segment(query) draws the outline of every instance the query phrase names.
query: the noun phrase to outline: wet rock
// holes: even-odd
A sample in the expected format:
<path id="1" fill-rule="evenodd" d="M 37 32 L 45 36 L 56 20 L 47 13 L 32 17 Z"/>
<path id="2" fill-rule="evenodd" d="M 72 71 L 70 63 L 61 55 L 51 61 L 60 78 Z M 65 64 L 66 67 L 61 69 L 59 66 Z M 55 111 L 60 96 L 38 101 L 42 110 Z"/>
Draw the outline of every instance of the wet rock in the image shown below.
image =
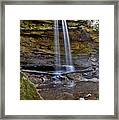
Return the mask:
<path id="1" fill-rule="evenodd" d="M 62 77 L 61 75 L 55 75 L 50 79 L 53 81 L 61 81 Z"/>
<path id="2" fill-rule="evenodd" d="M 88 72 L 86 73 L 82 73 L 83 77 L 89 79 L 93 78 L 92 73 L 93 72 Z"/>
<path id="3" fill-rule="evenodd" d="M 66 84 L 67 84 L 68 80 L 68 78 L 64 76 L 60 75 L 56 75 L 52 77 L 51 80 L 55 85 L 56 86 L 62 86 Z"/>
<path id="4" fill-rule="evenodd" d="M 90 97 L 92 95 L 90 93 L 86 95 L 86 97 Z"/>
<path id="5" fill-rule="evenodd" d="M 92 57 L 89 59 L 93 62 L 97 62 L 99 60 L 97 58 L 93 57 Z"/>
<path id="6" fill-rule="evenodd" d="M 62 80 L 62 81 L 64 85 L 67 85 L 69 81 L 69 80 L 66 76 L 64 80 Z"/>
<path id="7" fill-rule="evenodd" d="M 65 87 L 73 89 L 74 88 L 76 84 L 74 80 L 70 80 L 67 82 L 67 86 Z"/>
<path id="8" fill-rule="evenodd" d="M 38 85 L 37 89 L 42 89 L 49 88 L 53 88 L 54 86 L 54 84 L 42 84 Z"/>
<path id="9" fill-rule="evenodd" d="M 85 94 L 84 92 L 79 92 L 80 98 L 84 98 Z"/>
<path id="10" fill-rule="evenodd" d="M 74 92 L 73 95 L 75 100 L 81 99 L 80 98 L 80 92 Z"/>
<path id="11" fill-rule="evenodd" d="M 83 98 L 86 100 L 97 100 L 97 97 L 93 94 L 88 94 Z"/>
<path id="12" fill-rule="evenodd" d="M 95 77 L 95 78 L 88 79 L 84 78 L 83 77 L 82 81 L 86 81 L 89 82 L 87 81 L 94 82 L 99 82 L 99 79 Z"/>
<path id="13" fill-rule="evenodd" d="M 42 82 L 43 83 L 45 84 L 49 82 L 51 78 L 47 76 L 43 76 L 42 78 L 41 76 Z"/>
<path id="14" fill-rule="evenodd" d="M 42 79 L 38 77 L 36 77 L 30 76 L 32 77 L 29 76 L 30 81 L 35 84 L 39 84 L 42 83 Z"/>
<path id="15" fill-rule="evenodd" d="M 73 73 L 65 75 L 71 80 L 80 81 L 82 79 L 82 75 L 79 73 Z"/>
<path id="16" fill-rule="evenodd" d="M 73 94 L 66 92 L 64 92 L 63 95 L 63 99 L 66 100 L 73 100 L 74 98 Z"/>

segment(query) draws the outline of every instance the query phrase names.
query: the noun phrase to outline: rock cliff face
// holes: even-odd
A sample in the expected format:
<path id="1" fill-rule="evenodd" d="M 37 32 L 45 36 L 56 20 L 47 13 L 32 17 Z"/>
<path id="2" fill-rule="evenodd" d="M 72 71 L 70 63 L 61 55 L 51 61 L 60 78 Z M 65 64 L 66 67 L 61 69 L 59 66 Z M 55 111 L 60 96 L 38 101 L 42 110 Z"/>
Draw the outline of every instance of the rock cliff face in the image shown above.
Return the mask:
<path id="1" fill-rule="evenodd" d="M 48 65 L 54 65 L 54 21 L 48 20 L 43 20 L 45 21 L 39 20 L 21 20 L 20 23 L 20 44 L 21 48 L 20 49 L 21 61 L 21 65 L 26 64 L 31 64 Z M 99 50 L 99 38 L 98 23 L 97 25 L 96 23 L 97 27 L 91 26 L 91 21 L 83 20 L 78 20 L 76 21 L 70 20 L 67 21 L 68 26 L 69 34 L 71 45 L 71 50 L 74 64 L 79 64 L 75 61 L 78 61 L 80 55 L 89 55 L 93 53 L 98 54 Z M 64 57 L 64 48 L 63 37 L 62 28 L 59 28 L 60 32 L 59 38 L 60 40 L 61 56 L 62 64 L 65 64 Z M 59 26 L 61 26 L 60 23 Z"/>

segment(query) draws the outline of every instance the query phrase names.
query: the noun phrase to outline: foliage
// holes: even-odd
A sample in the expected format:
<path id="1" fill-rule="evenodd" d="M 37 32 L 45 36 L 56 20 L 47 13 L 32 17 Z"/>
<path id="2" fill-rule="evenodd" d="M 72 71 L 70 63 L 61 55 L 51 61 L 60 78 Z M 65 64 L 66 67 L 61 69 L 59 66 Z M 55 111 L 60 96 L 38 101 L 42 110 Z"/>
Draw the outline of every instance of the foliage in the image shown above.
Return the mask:
<path id="1" fill-rule="evenodd" d="M 35 87 L 29 80 L 27 76 L 23 73 L 21 73 L 20 76 L 20 99 L 23 100 L 41 100 L 42 98 L 37 92 Z"/>

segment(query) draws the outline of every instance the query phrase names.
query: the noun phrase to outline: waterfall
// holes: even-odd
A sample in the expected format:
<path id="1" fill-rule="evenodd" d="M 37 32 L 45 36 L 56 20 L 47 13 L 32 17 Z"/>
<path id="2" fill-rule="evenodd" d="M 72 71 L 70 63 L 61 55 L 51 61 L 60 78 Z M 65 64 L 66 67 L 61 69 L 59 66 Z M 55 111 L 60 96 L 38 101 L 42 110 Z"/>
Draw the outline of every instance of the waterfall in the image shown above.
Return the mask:
<path id="1" fill-rule="evenodd" d="M 71 49 L 69 36 L 68 32 L 68 28 L 67 25 L 66 20 L 62 20 L 62 27 L 64 39 L 64 43 L 65 55 L 66 65 L 65 65 L 66 67 L 66 71 L 74 71 L 73 63 L 72 62 L 72 58 Z M 56 69 L 55 73 L 58 74 L 60 74 L 61 70 L 61 62 L 60 49 L 59 34 L 59 29 L 58 20 L 55 20 L 54 23 L 54 37 L 55 51 L 55 68 L 56 66 L 55 70 Z"/>
<path id="2" fill-rule="evenodd" d="M 66 62 L 67 70 L 70 71 L 74 71 L 73 63 L 72 62 L 72 58 L 71 49 L 69 36 L 68 32 L 68 28 L 67 25 L 66 20 L 62 20 L 62 26 L 64 39 L 64 43 L 65 55 Z"/>
<path id="3" fill-rule="evenodd" d="M 58 20 L 55 20 L 54 23 L 54 37 L 55 51 L 55 66 L 56 64 L 55 68 L 56 66 L 56 71 L 59 71 L 61 64 L 60 53 L 60 49 L 59 36 L 59 31 Z"/>

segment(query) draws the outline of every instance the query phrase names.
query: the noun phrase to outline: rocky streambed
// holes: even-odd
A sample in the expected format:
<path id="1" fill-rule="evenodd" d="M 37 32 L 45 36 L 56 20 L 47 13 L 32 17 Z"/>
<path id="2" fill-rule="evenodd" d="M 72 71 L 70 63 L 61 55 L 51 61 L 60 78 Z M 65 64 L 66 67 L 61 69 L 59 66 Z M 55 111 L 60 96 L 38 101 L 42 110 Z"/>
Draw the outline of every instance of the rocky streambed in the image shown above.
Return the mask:
<path id="1" fill-rule="evenodd" d="M 99 82 L 98 73 L 94 67 L 88 66 L 90 67 L 85 66 L 86 69 L 84 69 L 84 67 L 78 69 L 72 72 L 64 72 L 60 74 L 55 74 L 55 72 L 52 66 L 52 70 L 50 67 L 46 67 L 46 69 L 43 68 L 45 67 L 38 67 L 43 70 L 45 71 L 36 71 L 37 70 L 35 67 L 35 71 L 33 70 L 32 69 L 34 68 L 24 71 L 25 73 L 28 77 L 30 81 L 34 84 L 37 91 L 44 100 L 98 100 L 99 98 Z M 48 71 L 48 69 L 49 68 L 53 71 Z M 30 67 L 25 67 L 28 68 Z"/>
<path id="2" fill-rule="evenodd" d="M 98 100 L 99 98 L 99 61 L 98 56 L 97 54 L 94 54 L 90 55 L 81 55 L 74 58 L 73 58 L 75 70 L 71 72 L 72 71 L 67 72 L 65 67 L 63 64 L 62 68 L 62 72 L 59 73 L 55 71 L 55 67 L 57 66 L 53 65 L 53 61 L 53 59 L 49 59 L 52 61 L 52 65 L 51 63 L 48 67 L 48 61 L 50 60 L 44 57 L 44 59 L 45 65 L 37 65 L 39 64 L 34 62 L 33 63 L 34 59 L 38 59 L 37 57 L 33 58 L 32 58 L 30 62 L 27 61 L 27 64 L 22 64 L 21 67 L 21 71 L 25 73 L 28 77 L 28 78 L 34 85 L 37 91 L 44 100 Z M 42 64 L 41 60 L 40 63 Z"/>
<path id="3" fill-rule="evenodd" d="M 89 80 L 83 77 L 81 73 L 71 73 L 60 75 L 56 75 L 42 74 L 36 75 L 32 73 L 27 73 L 26 71 L 26 74 L 31 82 L 34 84 L 37 91 L 44 100 L 98 100 L 99 98 L 99 82 L 96 78 L 91 80 Z"/>

